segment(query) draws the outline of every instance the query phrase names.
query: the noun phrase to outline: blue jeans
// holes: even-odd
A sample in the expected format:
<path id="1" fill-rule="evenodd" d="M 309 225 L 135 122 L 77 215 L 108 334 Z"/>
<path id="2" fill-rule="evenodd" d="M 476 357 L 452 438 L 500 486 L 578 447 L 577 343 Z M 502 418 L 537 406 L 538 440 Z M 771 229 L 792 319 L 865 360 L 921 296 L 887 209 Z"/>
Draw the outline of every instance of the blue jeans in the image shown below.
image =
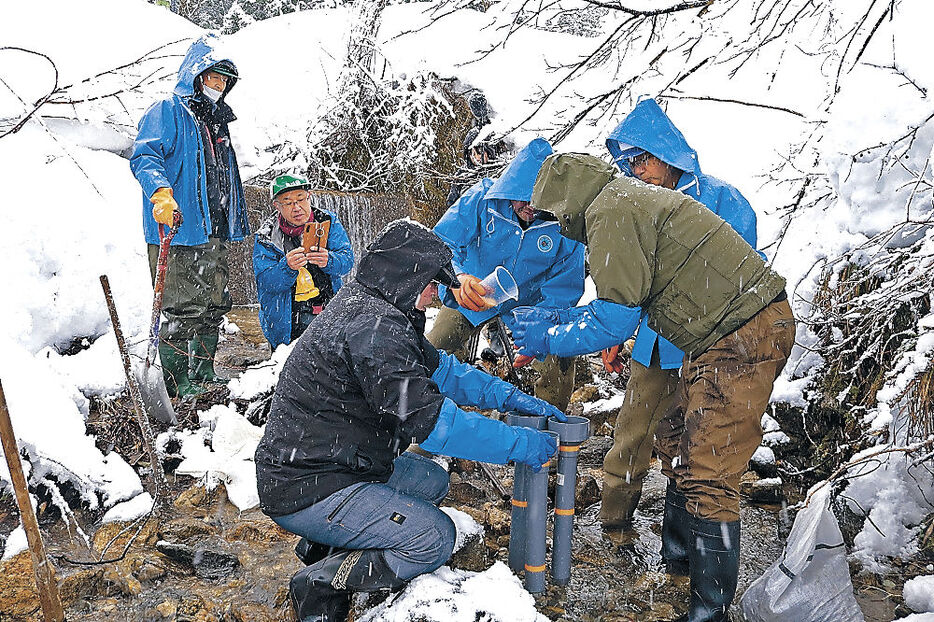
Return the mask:
<path id="1" fill-rule="evenodd" d="M 289 515 L 273 517 L 274 521 L 284 529 L 318 543 L 342 549 L 380 549 L 390 569 L 401 579 L 408 580 L 438 568 L 450 558 L 455 544 L 456 530 L 453 521 L 436 506 L 448 493 L 449 475 L 440 465 L 425 457 L 407 452 L 395 459 L 393 473 L 387 483 L 357 483 L 337 491 L 319 502 Z"/>

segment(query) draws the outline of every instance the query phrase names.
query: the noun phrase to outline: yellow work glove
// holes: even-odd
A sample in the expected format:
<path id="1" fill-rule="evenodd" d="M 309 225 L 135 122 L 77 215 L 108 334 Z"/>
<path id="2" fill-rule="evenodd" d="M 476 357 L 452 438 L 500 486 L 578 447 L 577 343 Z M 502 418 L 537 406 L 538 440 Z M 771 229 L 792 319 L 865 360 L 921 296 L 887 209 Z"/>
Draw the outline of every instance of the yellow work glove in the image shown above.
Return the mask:
<path id="1" fill-rule="evenodd" d="M 170 227 L 173 225 L 173 220 L 174 212 L 179 208 L 173 197 L 173 192 L 171 188 L 163 187 L 154 192 L 150 200 L 154 204 L 153 211 L 153 217 L 157 223 Z"/>
<path id="2" fill-rule="evenodd" d="M 298 271 L 296 282 L 295 294 L 294 299 L 299 302 L 311 299 L 317 297 L 320 292 L 319 288 L 315 285 L 311 274 L 305 267 L 301 267 Z"/>
<path id="3" fill-rule="evenodd" d="M 477 277 L 465 273 L 457 275 L 462 287 L 451 290 L 456 301 L 460 306 L 472 311 L 481 311 L 492 307 L 484 298 L 486 291 Z"/>

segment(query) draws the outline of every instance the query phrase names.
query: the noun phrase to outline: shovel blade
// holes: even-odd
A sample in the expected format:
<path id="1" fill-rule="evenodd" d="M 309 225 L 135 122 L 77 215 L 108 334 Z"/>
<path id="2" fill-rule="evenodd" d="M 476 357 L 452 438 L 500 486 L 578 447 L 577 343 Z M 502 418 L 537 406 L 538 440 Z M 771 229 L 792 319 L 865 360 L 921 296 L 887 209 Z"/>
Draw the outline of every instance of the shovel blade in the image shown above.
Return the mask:
<path id="1" fill-rule="evenodd" d="M 150 418 L 160 422 L 172 425 L 177 425 L 177 417 L 168 394 L 160 362 L 158 356 L 158 351 L 154 351 L 155 359 L 150 359 L 147 355 L 147 342 L 142 342 L 131 349 L 136 356 L 131 356 L 133 374 L 147 414 Z"/>
<path id="2" fill-rule="evenodd" d="M 143 364 L 133 369 L 139 386 L 140 395 L 147 413 L 153 419 L 160 422 L 173 425 L 177 424 L 177 416 L 168 394 L 163 375 L 160 367 Z"/>

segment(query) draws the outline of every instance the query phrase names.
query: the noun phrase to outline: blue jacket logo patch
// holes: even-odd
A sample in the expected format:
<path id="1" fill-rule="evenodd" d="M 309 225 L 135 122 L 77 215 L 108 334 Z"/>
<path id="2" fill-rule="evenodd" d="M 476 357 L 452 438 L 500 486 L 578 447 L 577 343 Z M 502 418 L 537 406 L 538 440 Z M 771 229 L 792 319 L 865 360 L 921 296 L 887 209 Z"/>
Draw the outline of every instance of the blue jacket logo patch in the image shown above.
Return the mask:
<path id="1" fill-rule="evenodd" d="M 543 235 L 538 238 L 537 242 L 537 246 L 540 251 L 544 253 L 548 252 L 552 249 L 554 244 L 552 239 L 547 235 Z"/>

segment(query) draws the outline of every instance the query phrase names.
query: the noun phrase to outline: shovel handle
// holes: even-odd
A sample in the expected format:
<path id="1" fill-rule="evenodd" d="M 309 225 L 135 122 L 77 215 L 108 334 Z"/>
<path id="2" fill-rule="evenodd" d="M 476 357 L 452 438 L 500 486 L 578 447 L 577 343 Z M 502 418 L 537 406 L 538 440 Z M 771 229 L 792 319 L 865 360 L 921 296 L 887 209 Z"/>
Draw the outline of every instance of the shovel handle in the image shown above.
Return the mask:
<path id="1" fill-rule="evenodd" d="M 159 228 L 160 241 L 154 288 L 154 297 L 150 328 L 150 342 L 147 355 L 147 367 L 154 362 L 158 346 L 160 321 L 169 250 L 172 240 L 178 232 L 182 219 L 180 212 L 176 210 L 173 215 L 173 225 L 166 235 L 164 225 L 160 223 Z"/>

